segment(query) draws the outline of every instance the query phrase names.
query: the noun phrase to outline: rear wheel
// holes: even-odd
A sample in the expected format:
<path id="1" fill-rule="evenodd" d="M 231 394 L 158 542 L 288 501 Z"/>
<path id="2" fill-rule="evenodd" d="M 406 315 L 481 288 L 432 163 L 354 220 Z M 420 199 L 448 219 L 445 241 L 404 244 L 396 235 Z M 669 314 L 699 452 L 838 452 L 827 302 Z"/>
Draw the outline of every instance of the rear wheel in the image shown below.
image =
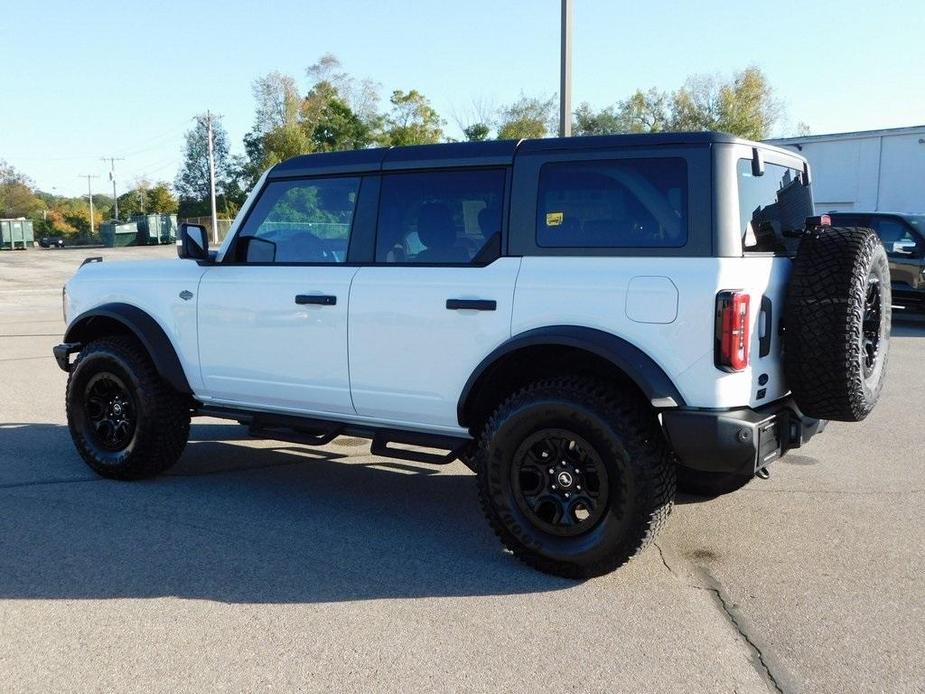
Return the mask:
<path id="1" fill-rule="evenodd" d="M 174 464 L 180 456 L 187 442 L 190 424 L 190 404 L 188 398 L 175 392 L 161 379 L 147 354 L 137 341 L 127 336 L 116 336 L 93 341 L 82 350 L 70 373 L 66 396 L 68 426 L 76 447 L 87 464 L 101 476 L 116 479 L 138 479 L 159 474 Z"/>
<path id="2" fill-rule="evenodd" d="M 518 391 L 498 408 L 484 427 L 475 456 L 480 499 L 489 522 L 506 547 L 523 561 L 544 572 L 577 578 L 604 574 L 622 565 L 650 542 L 671 511 L 675 486 L 675 464 L 655 418 L 643 402 L 587 378 L 563 378 L 537 382 Z"/>

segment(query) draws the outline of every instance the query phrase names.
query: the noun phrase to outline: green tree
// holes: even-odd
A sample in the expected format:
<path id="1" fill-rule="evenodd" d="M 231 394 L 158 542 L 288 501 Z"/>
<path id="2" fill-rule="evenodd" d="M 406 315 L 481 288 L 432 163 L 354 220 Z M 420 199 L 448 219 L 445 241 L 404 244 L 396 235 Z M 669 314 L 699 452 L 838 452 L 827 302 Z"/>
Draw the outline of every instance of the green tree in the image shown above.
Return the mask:
<path id="1" fill-rule="evenodd" d="M 319 152 L 359 149 L 368 147 L 373 139 L 369 127 L 351 108 L 333 84 L 325 81 L 317 83 L 305 98 L 301 106 L 299 124 L 307 137 L 312 151 Z"/>
<path id="2" fill-rule="evenodd" d="M 119 197 L 120 214 L 125 220 L 140 214 L 177 214 L 179 207 L 179 203 L 166 182 L 160 182 L 154 185 L 143 179 L 136 182 L 135 187 Z"/>
<path id="3" fill-rule="evenodd" d="M 0 217 L 28 217 L 42 210 L 45 206 L 40 198 L 36 197 L 33 189 L 34 185 L 28 177 L 4 161 L 0 159 Z"/>
<path id="4" fill-rule="evenodd" d="M 484 141 L 489 138 L 491 131 L 490 126 L 485 123 L 477 122 L 462 129 L 467 141 Z"/>
<path id="5" fill-rule="evenodd" d="M 529 138 L 533 139 L 546 137 L 555 127 L 557 108 L 555 95 L 546 99 L 526 96 L 522 94 L 517 101 L 501 109 L 498 130 L 498 139 L 518 139 Z"/>
<path id="6" fill-rule="evenodd" d="M 622 125 L 613 107 L 609 107 L 597 112 L 586 102 L 579 105 L 575 112 L 572 130 L 573 134 L 578 136 L 587 135 L 602 135 L 623 132 Z"/>
<path id="7" fill-rule="evenodd" d="M 660 91 L 653 88 L 646 91 L 638 90 L 628 98 L 611 107 L 596 113 L 585 103 L 576 112 L 576 134 L 635 133 L 649 132 L 718 130 L 754 140 L 765 139 L 781 116 L 782 110 L 765 75 L 757 67 L 750 67 L 725 80 L 712 76 L 696 75 L 689 77 L 681 88 L 673 92 Z"/>
<path id="8" fill-rule="evenodd" d="M 442 128 L 444 121 L 421 93 L 413 89 L 408 92 L 395 90 L 390 98 L 392 107 L 385 119 L 385 129 L 380 139 L 383 145 L 395 146 L 438 143 L 443 137 Z"/>
<path id="9" fill-rule="evenodd" d="M 208 154 L 208 127 L 206 114 L 201 114 L 196 117 L 194 127 L 186 133 L 183 163 L 177 175 L 174 186 L 181 201 L 196 202 L 208 201 L 210 193 L 210 184 Z M 223 194 L 233 174 L 227 135 L 219 117 L 213 115 L 212 120 L 216 191 Z"/>

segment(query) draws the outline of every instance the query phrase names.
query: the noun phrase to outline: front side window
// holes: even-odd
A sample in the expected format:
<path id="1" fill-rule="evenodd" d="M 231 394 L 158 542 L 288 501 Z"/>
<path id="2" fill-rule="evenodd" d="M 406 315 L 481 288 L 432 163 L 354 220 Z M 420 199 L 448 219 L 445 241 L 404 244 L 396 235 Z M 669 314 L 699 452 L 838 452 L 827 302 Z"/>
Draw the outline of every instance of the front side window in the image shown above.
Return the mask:
<path id="1" fill-rule="evenodd" d="M 310 263 L 345 263 L 360 179 L 356 177 L 275 181 L 269 183 L 260 196 L 240 233 L 236 246 L 235 259 L 239 262 Z"/>
<path id="2" fill-rule="evenodd" d="M 376 249 L 376 263 L 469 264 L 492 259 L 500 249 L 502 206 L 506 173 L 502 168 L 462 171 L 435 171 L 423 173 L 400 173 L 384 175 L 382 179 Z"/>
<path id="3" fill-rule="evenodd" d="M 681 158 L 634 159 L 547 163 L 540 170 L 536 238 L 539 246 L 558 248 L 674 248 L 685 246 L 688 237 L 687 170 L 686 161 Z"/>
<path id="4" fill-rule="evenodd" d="M 753 176 L 751 159 L 740 159 L 737 164 L 737 173 L 740 219 L 744 251 L 789 254 L 795 253 L 801 232 L 805 227 L 806 219 L 814 215 L 811 191 L 810 187 L 803 184 L 801 170 L 775 164 L 765 164 L 765 170 L 762 176 Z"/>

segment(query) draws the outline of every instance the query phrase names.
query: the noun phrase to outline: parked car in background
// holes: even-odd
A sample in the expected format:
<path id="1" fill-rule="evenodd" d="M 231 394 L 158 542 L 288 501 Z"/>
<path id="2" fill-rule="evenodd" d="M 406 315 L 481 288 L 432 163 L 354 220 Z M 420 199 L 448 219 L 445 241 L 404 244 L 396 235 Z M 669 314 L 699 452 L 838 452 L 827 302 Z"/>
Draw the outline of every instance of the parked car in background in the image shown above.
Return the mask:
<path id="1" fill-rule="evenodd" d="M 63 248 L 65 244 L 64 243 L 64 239 L 60 237 L 42 237 L 39 241 L 39 245 L 43 248 Z"/>
<path id="2" fill-rule="evenodd" d="M 829 215 L 834 226 L 847 227 L 864 227 L 873 229 L 880 237 L 886 249 L 890 269 L 892 288 L 892 297 L 895 305 L 912 310 L 925 311 L 925 215 L 879 212 L 831 212 Z"/>

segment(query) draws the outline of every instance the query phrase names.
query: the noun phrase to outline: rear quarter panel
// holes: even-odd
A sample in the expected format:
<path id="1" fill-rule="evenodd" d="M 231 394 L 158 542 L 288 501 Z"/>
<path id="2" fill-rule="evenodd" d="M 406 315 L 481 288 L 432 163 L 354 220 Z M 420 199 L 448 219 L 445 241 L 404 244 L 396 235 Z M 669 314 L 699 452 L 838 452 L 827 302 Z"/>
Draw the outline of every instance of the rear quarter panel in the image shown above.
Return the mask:
<path id="1" fill-rule="evenodd" d="M 706 408 L 757 407 L 787 395 L 788 389 L 783 376 L 779 330 L 790 264 L 787 258 L 761 257 L 732 258 L 524 257 L 517 280 L 512 321 L 512 335 L 548 325 L 575 325 L 599 329 L 623 338 L 648 354 L 670 377 L 689 406 Z M 750 366 L 741 373 L 727 373 L 715 367 L 714 358 L 716 293 L 723 290 L 742 290 L 750 293 Z M 770 353 L 764 357 L 759 356 L 759 336 L 769 329 L 771 334 Z M 765 326 L 761 311 L 762 295 L 772 300 L 771 323 Z M 677 307 L 673 320 L 666 304 L 671 301 L 669 285 L 675 286 Z M 652 301 L 652 315 L 647 319 L 642 311 Z M 655 299 L 645 294 L 655 287 L 661 294 Z M 759 381 L 764 374 L 767 380 L 762 386 Z"/>

